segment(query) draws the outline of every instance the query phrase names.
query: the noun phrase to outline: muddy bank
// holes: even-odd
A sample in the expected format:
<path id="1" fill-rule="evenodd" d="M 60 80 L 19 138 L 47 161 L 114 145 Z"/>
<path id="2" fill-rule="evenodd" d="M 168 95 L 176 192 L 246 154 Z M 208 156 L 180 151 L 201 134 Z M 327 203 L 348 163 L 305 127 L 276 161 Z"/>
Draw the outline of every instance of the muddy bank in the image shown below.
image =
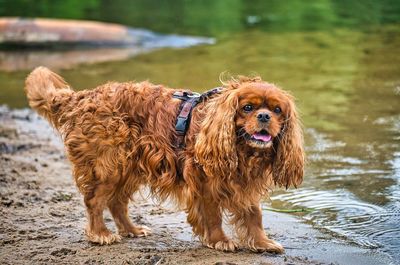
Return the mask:
<path id="1" fill-rule="evenodd" d="M 266 253 L 257 254 L 244 250 L 233 253 L 223 253 L 203 247 L 196 238 L 192 238 L 191 230 L 185 220 L 185 214 L 170 207 L 139 196 L 135 204 L 131 204 L 130 215 L 136 223 L 147 225 L 152 228 L 153 234 L 146 238 L 126 238 L 120 243 L 109 246 L 97 246 L 86 241 L 83 232 L 86 220 L 82 199 L 74 185 L 70 170 L 70 166 L 65 157 L 62 144 L 57 136 L 47 123 L 28 110 L 19 110 L 11 111 L 4 107 L 0 107 L 0 264 L 54 263 L 73 264 L 79 263 L 86 264 L 390 264 L 390 260 L 383 254 L 351 245 L 342 240 L 320 232 L 288 215 L 270 212 L 264 213 L 264 224 L 271 237 L 284 245 L 286 249 L 285 255 L 274 255 Z M 105 216 L 108 227 L 115 231 L 116 229 L 108 211 Z"/>

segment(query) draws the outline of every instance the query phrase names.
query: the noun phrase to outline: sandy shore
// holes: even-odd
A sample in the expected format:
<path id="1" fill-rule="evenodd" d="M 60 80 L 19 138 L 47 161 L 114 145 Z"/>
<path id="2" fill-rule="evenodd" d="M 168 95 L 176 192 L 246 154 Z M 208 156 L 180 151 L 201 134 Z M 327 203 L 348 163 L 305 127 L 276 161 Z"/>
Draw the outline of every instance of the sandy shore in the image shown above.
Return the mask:
<path id="1" fill-rule="evenodd" d="M 85 264 L 365 264 L 394 264 L 386 255 L 373 250 L 365 249 L 352 245 L 344 240 L 319 231 L 289 215 L 271 212 L 265 214 L 264 223 L 266 230 L 272 238 L 283 244 L 287 252 L 281 256 L 265 253 L 253 253 L 247 250 L 240 250 L 235 253 L 223 253 L 203 247 L 196 238 L 192 237 L 191 230 L 185 219 L 185 214 L 170 207 L 166 204 L 160 204 L 149 199 L 139 198 L 130 208 L 130 215 L 136 223 L 144 224 L 152 228 L 153 234 L 146 238 L 126 238 L 120 243 L 109 246 L 97 246 L 86 241 L 83 232 L 86 220 L 82 199 L 74 185 L 70 170 L 70 166 L 64 154 L 63 147 L 59 138 L 47 123 L 29 110 L 9 110 L 5 107 L 0 107 L 0 236 L 0 264 L 36 264 L 40 263 Z M 105 216 L 108 227 L 115 231 L 115 226 L 108 211 Z"/>

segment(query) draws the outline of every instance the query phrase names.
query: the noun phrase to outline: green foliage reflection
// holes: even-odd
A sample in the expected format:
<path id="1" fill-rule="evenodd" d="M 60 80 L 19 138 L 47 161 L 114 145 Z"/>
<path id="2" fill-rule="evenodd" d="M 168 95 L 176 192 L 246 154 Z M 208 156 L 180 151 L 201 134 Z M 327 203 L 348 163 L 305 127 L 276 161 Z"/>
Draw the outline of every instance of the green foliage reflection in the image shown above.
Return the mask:
<path id="1" fill-rule="evenodd" d="M 265 31 L 300 31 L 325 30 L 340 27 L 363 29 L 368 27 L 390 23 L 400 22 L 400 1 L 396 0 L 360 0 L 289 0 L 285 1 L 277 0 L 256 0 L 252 1 L 240 0 L 225 1 L 221 0 L 169 0 L 88 0 L 84 1 L 76 0 L 0 0 L 0 16 L 43 17 L 97 20 L 124 24 L 134 27 L 142 27 L 162 32 L 201 35 L 219 36 L 251 28 L 255 28 Z"/>

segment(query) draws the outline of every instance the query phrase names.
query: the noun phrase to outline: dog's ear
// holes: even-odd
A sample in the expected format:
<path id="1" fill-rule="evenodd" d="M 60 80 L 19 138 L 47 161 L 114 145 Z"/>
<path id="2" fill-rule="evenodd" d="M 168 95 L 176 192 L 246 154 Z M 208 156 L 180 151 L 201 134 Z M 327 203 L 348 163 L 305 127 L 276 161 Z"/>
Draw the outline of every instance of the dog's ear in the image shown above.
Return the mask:
<path id="1" fill-rule="evenodd" d="M 295 106 L 293 97 L 285 92 L 287 99 L 287 108 L 286 115 L 282 130 L 278 137 L 276 144 L 277 152 L 273 164 L 273 177 L 275 184 L 286 187 L 287 188 L 291 186 L 296 187 L 302 183 L 304 172 L 304 165 L 305 157 L 303 147 L 303 138 L 301 126 Z"/>
<path id="2" fill-rule="evenodd" d="M 236 132 L 235 117 L 238 105 L 238 99 L 234 87 L 230 89 L 224 90 L 222 93 L 208 103 L 205 108 L 205 117 L 201 124 L 201 127 L 195 143 L 195 157 L 197 161 L 202 167 L 207 176 L 212 177 L 217 177 L 228 178 L 232 177 L 236 174 L 238 161 L 236 146 Z"/>

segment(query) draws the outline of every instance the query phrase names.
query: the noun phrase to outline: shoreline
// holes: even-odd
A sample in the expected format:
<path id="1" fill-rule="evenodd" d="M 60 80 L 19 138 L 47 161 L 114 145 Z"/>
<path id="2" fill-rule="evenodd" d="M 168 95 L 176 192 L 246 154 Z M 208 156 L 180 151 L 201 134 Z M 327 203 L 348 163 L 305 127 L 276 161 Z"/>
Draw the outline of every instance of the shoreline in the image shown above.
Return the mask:
<path id="1" fill-rule="evenodd" d="M 135 223 L 148 225 L 152 230 L 153 234 L 145 238 L 125 238 L 119 243 L 108 246 L 99 246 L 86 241 L 83 231 L 86 219 L 82 198 L 74 184 L 69 163 L 66 159 L 61 141 L 49 124 L 28 109 L 12 110 L 0 105 L 0 195 L 1 199 L 0 210 L 1 217 L 0 228 L 0 264 L 53 263 L 74 264 L 78 263 L 93 264 L 271 264 L 396 264 L 389 256 L 376 249 L 361 248 L 342 239 L 320 231 L 289 214 L 265 211 L 263 220 L 265 229 L 271 238 L 285 246 L 286 254 L 255 253 L 242 249 L 234 253 L 219 252 L 202 246 L 197 238 L 193 238 L 190 227 L 186 222 L 185 213 L 145 198 L 138 197 L 137 201 L 130 204 L 129 213 Z M 106 210 L 105 221 L 110 230 L 117 231 L 110 215 Z"/>

